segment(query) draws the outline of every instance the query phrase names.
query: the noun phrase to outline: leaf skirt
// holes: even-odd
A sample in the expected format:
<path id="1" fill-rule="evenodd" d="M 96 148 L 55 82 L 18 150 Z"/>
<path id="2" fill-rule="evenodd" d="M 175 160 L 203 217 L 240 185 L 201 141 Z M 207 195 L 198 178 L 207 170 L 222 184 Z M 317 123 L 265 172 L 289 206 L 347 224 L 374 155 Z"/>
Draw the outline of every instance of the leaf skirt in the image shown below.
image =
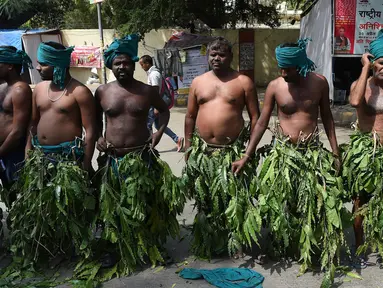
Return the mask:
<path id="1" fill-rule="evenodd" d="M 132 273 L 140 265 L 146 263 L 147 258 L 154 265 L 158 262 L 165 262 L 161 254 L 162 246 L 168 236 L 175 237 L 179 235 L 179 226 L 176 216 L 182 212 L 187 198 L 182 191 L 180 183 L 173 174 L 169 166 L 158 157 L 155 151 L 147 148 L 129 153 L 120 159 L 109 155 L 104 167 L 99 172 L 102 176 L 102 182 L 100 188 L 100 210 L 99 217 L 104 227 L 101 238 L 111 245 L 118 256 L 117 270 L 121 276 Z"/>
<path id="2" fill-rule="evenodd" d="M 271 245 L 279 256 L 287 255 L 300 258 L 301 266 L 300 273 L 304 273 L 313 264 L 313 255 L 318 255 L 321 268 L 331 268 L 339 253 L 340 248 L 344 243 L 343 225 L 345 221 L 349 223 L 350 215 L 344 206 L 344 191 L 341 177 L 336 175 L 336 171 L 334 167 L 334 157 L 316 138 L 300 145 L 292 144 L 287 137 L 280 136 L 274 138 L 274 143 L 257 150 L 264 158 L 258 177 L 258 184 L 260 191 L 258 206 L 261 214 L 270 229 Z"/>
<path id="3" fill-rule="evenodd" d="M 78 166 L 77 161 L 72 160 L 71 157 L 52 153 L 47 155 L 39 148 L 30 151 L 24 165 L 20 172 L 18 181 L 10 188 L 19 194 L 19 198 L 14 203 L 9 213 L 11 221 L 11 230 L 10 235 L 11 249 L 15 256 L 19 256 L 28 261 L 43 263 L 49 258 L 53 258 L 60 254 L 66 256 L 75 254 L 87 257 L 91 254 L 90 240 L 91 236 L 91 224 L 95 217 L 95 197 L 90 193 L 88 174 Z"/>
<path id="4" fill-rule="evenodd" d="M 197 257 L 210 259 L 212 255 L 227 252 L 231 254 L 241 250 L 243 246 L 250 246 L 257 241 L 261 225 L 261 219 L 258 211 L 255 207 L 257 192 L 256 180 L 255 178 L 258 158 L 252 158 L 239 176 L 234 176 L 231 170 L 231 164 L 236 160 L 240 159 L 245 148 L 245 143 L 249 138 L 249 129 L 244 129 L 239 137 L 233 144 L 222 147 L 210 147 L 196 132 L 193 136 L 188 161 L 183 171 L 183 184 L 190 198 L 194 198 L 197 211 L 193 227 L 192 250 Z"/>
<path id="5" fill-rule="evenodd" d="M 374 252 L 377 248 L 379 252 L 383 256 L 383 147 L 380 141 L 379 136 L 375 133 L 363 133 L 357 130 L 350 138 L 350 144 L 342 146 L 343 169 L 342 173 L 344 185 L 348 193 L 349 200 L 359 198 L 365 203 L 358 211 L 355 211 L 355 215 L 360 215 L 364 217 L 363 226 L 365 237 L 364 245 L 360 247 L 358 252 L 364 252 L 370 247 Z"/>

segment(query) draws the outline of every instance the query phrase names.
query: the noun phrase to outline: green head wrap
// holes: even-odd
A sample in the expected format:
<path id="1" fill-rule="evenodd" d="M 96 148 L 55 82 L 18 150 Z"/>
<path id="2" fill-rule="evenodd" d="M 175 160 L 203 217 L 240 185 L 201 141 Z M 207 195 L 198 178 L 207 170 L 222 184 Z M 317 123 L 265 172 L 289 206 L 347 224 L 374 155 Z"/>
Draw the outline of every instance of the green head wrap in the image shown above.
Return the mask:
<path id="1" fill-rule="evenodd" d="M 53 47 L 48 44 L 54 43 L 56 42 L 48 42 L 44 43 L 40 43 L 37 54 L 37 59 L 39 63 L 45 64 L 54 67 L 53 79 L 53 83 L 57 85 L 62 89 L 64 88 L 65 77 L 67 70 L 70 66 L 71 54 L 74 48 L 73 46 L 65 49 L 60 50 Z"/>
<path id="2" fill-rule="evenodd" d="M 32 62 L 30 58 L 25 52 L 21 50 L 17 50 L 15 51 L 7 47 L 0 47 L 0 63 L 4 63 L 11 64 L 20 65 L 24 67 L 29 67 L 27 68 L 33 69 Z"/>
<path id="3" fill-rule="evenodd" d="M 308 73 L 315 70 L 316 66 L 313 61 L 312 61 L 307 57 L 306 50 L 307 43 L 312 40 L 307 38 L 308 39 L 300 39 L 297 43 L 298 47 L 284 47 L 278 46 L 275 51 L 279 69 L 280 68 L 286 68 L 297 67 L 298 71 L 301 76 L 306 77 Z"/>
<path id="4" fill-rule="evenodd" d="M 375 57 L 371 60 L 374 61 L 380 58 L 383 58 L 383 29 L 381 30 L 380 30 L 376 39 L 370 43 L 369 48 L 369 52 Z"/>
<path id="5" fill-rule="evenodd" d="M 136 33 L 131 35 L 127 35 L 125 38 L 119 39 L 114 40 L 109 47 L 105 50 L 104 54 L 105 64 L 109 69 L 112 69 L 112 65 L 114 60 L 118 55 L 125 54 L 129 56 L 136 63 L 139 59 L 138 55 L 137 57 L 138 51 L 138 47 L 139 37 Z"/>

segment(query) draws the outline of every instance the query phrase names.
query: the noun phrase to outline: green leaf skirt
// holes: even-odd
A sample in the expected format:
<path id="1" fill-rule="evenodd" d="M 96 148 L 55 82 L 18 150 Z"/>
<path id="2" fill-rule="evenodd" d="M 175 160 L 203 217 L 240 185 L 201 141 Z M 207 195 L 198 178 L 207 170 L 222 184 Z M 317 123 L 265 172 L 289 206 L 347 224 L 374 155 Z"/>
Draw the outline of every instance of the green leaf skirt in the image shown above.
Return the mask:
<path id="1" fill-rule="evenodd" d="M 348 196 L 349 200 L 358 198 L 365 204 L 357 211 L 355 211 L 355 215 L 361 215 L 364 217 L 363 226 L 365 237 L 364 245 L 361 246 L 358 252 L 364 252 L 370 247 L 374 252 L 377 248 L 379 252 L 383 256 L 383 147 L 377 134 L 375 133 L 363 133 L 357 130 L 351 137 L 350 143 L 341 147 L 343 151 L 342 155 L 343 161 L 343 166 L 342 175 L 345 188 L 348 192 Z"/>
<path id="2" fill-rule="evenodd" d="M 261 225 L 261 219 L 258 211 L 254 205 L 257 194 L 257 189 L 255 176 L 258 162 L 257 158 L 251 159 L 243 170 L 241 175 L 235 176 L 231 171 L 231 163 L 240 159 L 245 148 L 245 143 L 249 138 L 249 129 L 245 129 L 233 144 L 222 147 L 212 147 L 200 138 L 197 132 L 193 135 L 191 148 L 188 152 L 189 156 L 188 161 L 183 171 L 183 184 L 190 198 L 194 198 L 197 209 L 197 214 L 194 221 L 193 230 L 192 250 L 196 256 L 209 259 L 214 254 L 225 252 L 232 254 L 241 250 L 244 245 L 251 246 L 253 242 L 257 240 Z"/>
<path id="3" fill-rule="evenodd" d="M 11 249 L 15 256 L 22 256 L 25 262 L 29 261 L 43 263 L 49 258 L 53 258 L 60 254 L 66 256 L 75 254 L 87 257 L 91 254 L 91 248 L 89 244 L 91 237 L 91 224 L 95 217 L 95 199 L 91 192 L 89 185 L 88 173 L 80 168 L 77 161 L 70 155 L 63 155 L 55 153 L 46 154 L 39 147 L 29 152 L 23 168 L 19 173 L 19 180 L 10 188 L 20 196 L 14 203 L 9 212 L 11 223 L 11 230 L 10 235 Z"/>
<path id="4" fill-rule="evenodd" d="M 117 270 L 120 275 L 126 275 L 132 273 L 138 265 L 145 263 L 147 259 L 154 265 L 158 262 L 165 262 L 161 254 L 162 246 L 168 236 L 177 237 L 179 233 L 179 226 L 176 216 L 182 212 L 187 198 L 182 191 L 180 181 L 173 175 L 169 166 L 159 158 L 155 151 L 146 147 L 141 150 L 129 153 L 120 159 L 109 155 L 104 167 L 98 171 L 102 176 L 100 191 L 100 207 L 99 217 L 104 226 L 102 237 L 118 256 Z"/>
<path id="5" fill-rule="evenodd" d="M 260 190 L 257 202 L 260 213 L 270 229 L 270 238 L 269 245 L 273 247 L 278 256 L 286 255 L 299 258 L 301 263 L 300 273 L 304 273 L 312 264 L 314 255 L 320 255 L 319 260 L 321 268 L 331 268 L 338 255 L 341 246 L 345 243 L 343 229 L 345 224 L 350 222 L 350 214 L 344 206 L 345 194 L 342 183 L 342 178 L 338 176 L 334 167 L 334 157 L 315 137 L 305 143 L 292 144 L 287 137 L 280 136 L 274 138 L 273 144 L 260 148 L 257 152 L 264 157 L 258 177 L 258 186 Z"/>

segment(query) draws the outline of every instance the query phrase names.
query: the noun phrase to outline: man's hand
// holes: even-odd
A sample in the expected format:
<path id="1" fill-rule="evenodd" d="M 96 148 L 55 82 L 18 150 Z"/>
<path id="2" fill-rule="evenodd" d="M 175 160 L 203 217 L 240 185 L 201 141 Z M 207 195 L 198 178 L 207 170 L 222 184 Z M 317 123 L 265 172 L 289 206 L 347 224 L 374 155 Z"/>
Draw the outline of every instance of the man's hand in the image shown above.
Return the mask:
<path id="1" fill-rule="evenodd" d="M 96 148 L 101 152 L 106 152 L 108 148 L 108 146 L 105 138 L 101 136 L 97 141 Z"/>
<path id="2" fill-rule="evenodd" d="M 334 167 L 336 170 L 336 175 L 340 175 L 338 174 L 342 171 L 341 170 L 342 165 L 341 160 L 339 156 L 334 154 Z"/>
<path id="3" fill-rule="evenodd" d="M 236 177 L 239 173 L 240 173 L 244 166 L 246 165 L 248 158 L 247 156 L 246 156 L 241 159 L 232 163 L 232 171 Z"/>
<path id="4" fill-rule="evenodd" d="M 159 112 L 157 109 L 153 109 L 153 113 L 156 119 L 158 117 L 160 113 Z"/>
<path id="5" fill-rule="evenodd" d="M 365 55 L 364 53 L 361 59 L 361 62 L 363 66 L 363 67 L 368 66 L 372 65 L 371 64 L 370 58 L 374 58 L 374 56 L 373 55 L 369 53 L 365 53 Z"/>
<path id="6" fill-rule="evenodd" d="M 157 132 L 152 134 L 152 137 L 151 142 L 152 148 L 156 147 L 160 141 L 160 140 L 162 136 L 158 131 Z"/>

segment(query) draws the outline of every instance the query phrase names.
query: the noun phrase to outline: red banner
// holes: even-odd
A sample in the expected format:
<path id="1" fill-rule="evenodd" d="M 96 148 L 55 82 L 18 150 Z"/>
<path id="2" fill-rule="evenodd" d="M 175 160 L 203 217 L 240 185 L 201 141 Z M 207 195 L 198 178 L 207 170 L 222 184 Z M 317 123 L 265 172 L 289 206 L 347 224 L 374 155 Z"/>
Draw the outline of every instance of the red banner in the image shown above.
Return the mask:
<path id="1" fill-rule="evenodd" d="M 71 67 L 97 68 L 101 68 L 101 58 L 100 49 L 99 47 L 87 46 L 76 46 L 73 51 L 71 55 Z"/>
<path id="2" fill-rule="evenodd" d="M 375 40 L 380 29 L 383 29 L 383 4 L 382 0 L 335 0 L 335 17 L 334 54 L 362 54 L 368 51 L 369 42 Z"/>

